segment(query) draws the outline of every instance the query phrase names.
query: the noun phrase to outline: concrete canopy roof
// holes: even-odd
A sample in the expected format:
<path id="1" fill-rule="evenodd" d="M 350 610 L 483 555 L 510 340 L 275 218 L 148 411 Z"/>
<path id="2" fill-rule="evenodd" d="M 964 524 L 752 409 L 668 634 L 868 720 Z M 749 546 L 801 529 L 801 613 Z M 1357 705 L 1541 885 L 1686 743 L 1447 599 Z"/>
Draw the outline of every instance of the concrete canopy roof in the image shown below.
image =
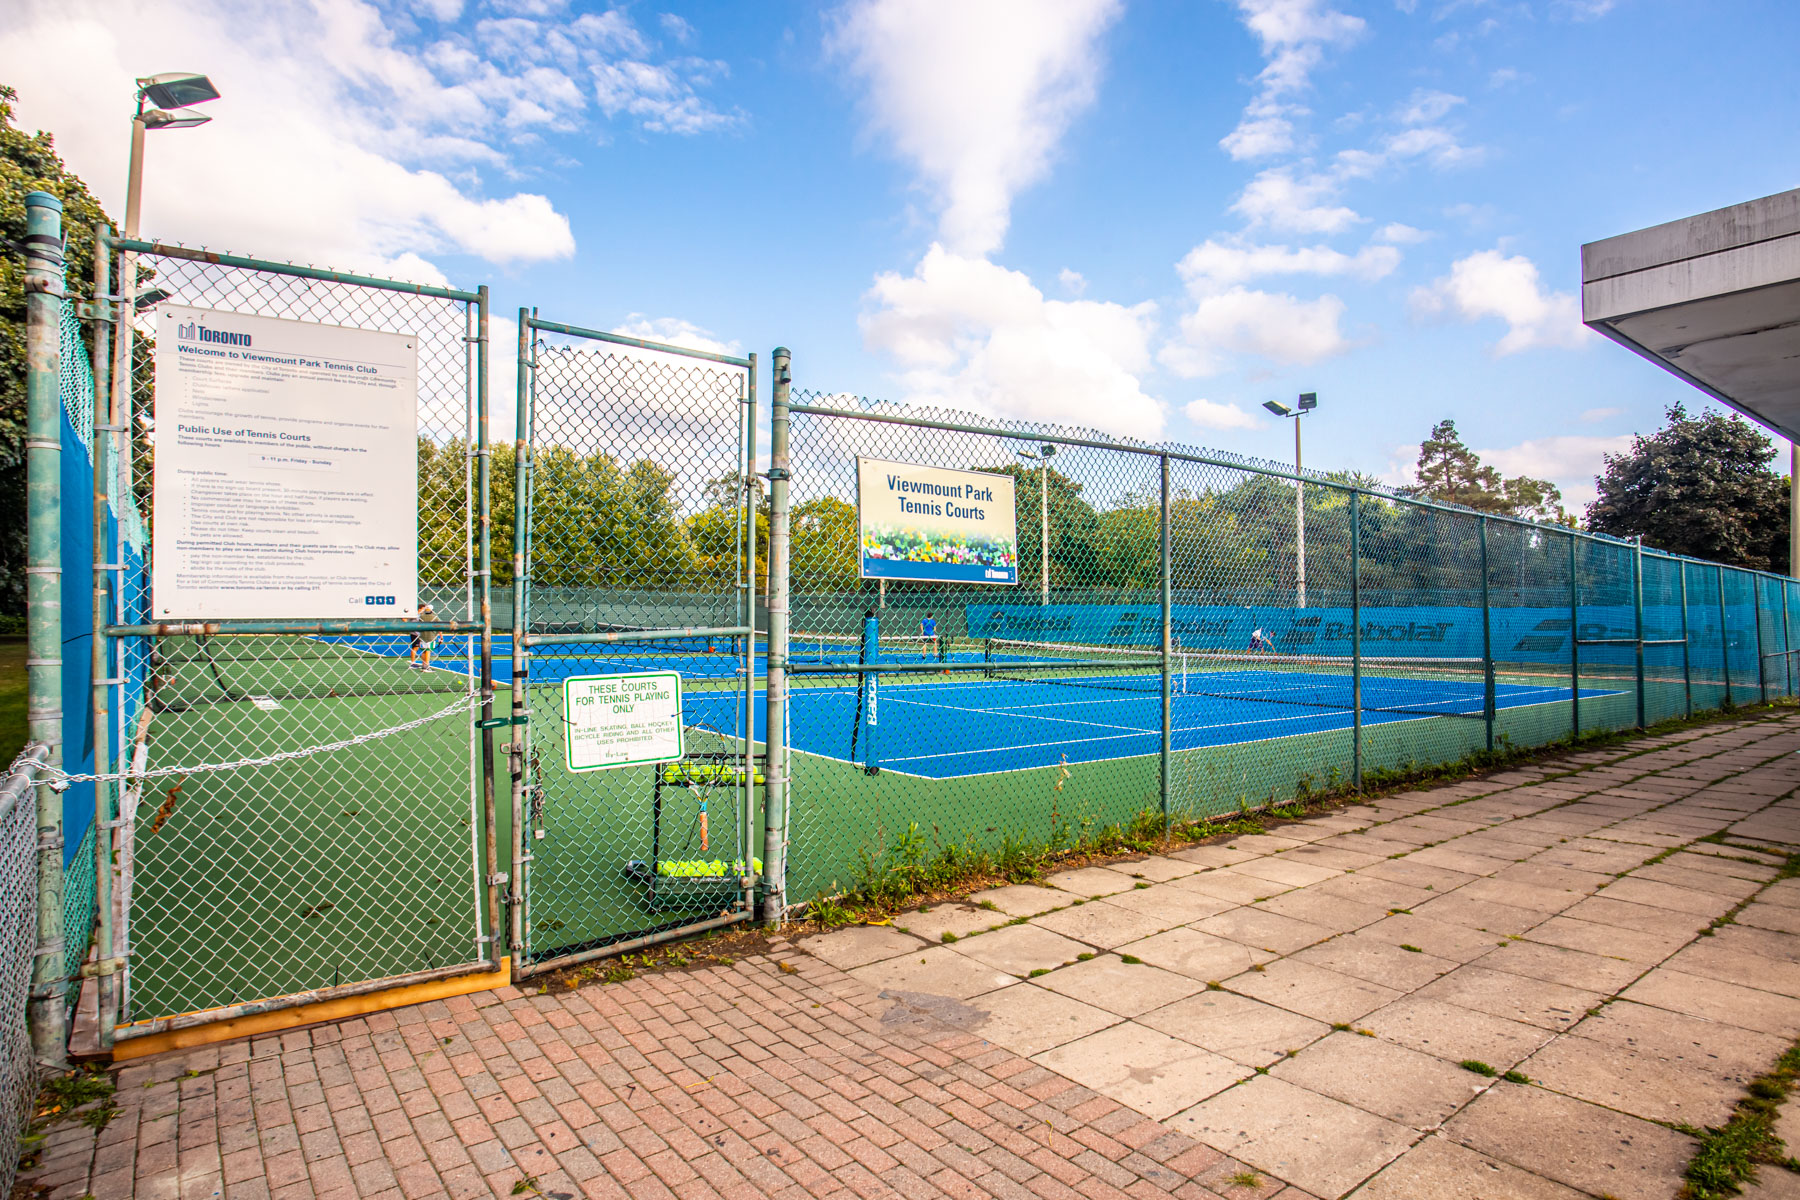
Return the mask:
<path id="1" fill-rule="evenodd" d="M 1800 437 L 1800 189 L 1789 191 L 1582 246 L 1584 323 L 1792 440 Z"/>

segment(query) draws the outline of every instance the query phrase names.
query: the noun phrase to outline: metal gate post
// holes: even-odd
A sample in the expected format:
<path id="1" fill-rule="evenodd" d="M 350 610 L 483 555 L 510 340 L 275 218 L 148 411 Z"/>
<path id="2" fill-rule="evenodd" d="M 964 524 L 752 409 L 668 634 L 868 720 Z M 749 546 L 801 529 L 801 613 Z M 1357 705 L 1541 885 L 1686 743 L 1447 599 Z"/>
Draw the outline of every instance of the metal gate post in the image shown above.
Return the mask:
<path id="1" fill-rule="evenodd" d="M 1172 612 L 1170 501 L 1171 460 L 1165 452 L 1160 458 L 1161 678 L 1160 800 L 1165 830 L 1170 817 L 1172 729 L 1172 685 L 1171 666 L 1172 644 L 1171 618 Z"/>
<path id="2" fill-rule="evenodd" d="M 1643 553 L 1642 536 L 1638 535 L 1634 550 L 1633 565 L 1634 587 L 1636 705 L 1636 726 L 1640 731 L 1646 728 L 1645 668 L 1644 659 Z"/>
<path id="3" fill-rule="evenodd" d="M 493 725 L 494 707 L 492 583 L 493 579 L 491 483 L 492 451 L 490 436 L 488 374 L 489 352 L 489 289 L 481 284 L 479 292 L 476 347 L 478 552 L 480 639 L 480 697 L 483 845 L 480 873 L 487 909 L 486 957 L 494 971 L 500 968 L 502 943 L 498 865 L 496 771 Z"/>
<path id="4" fill-rule="evenodd" d="M 1761 599 L 1762 579 L 1753 573 L 1750 578 L 1753 599 L 1753 625 L 1755 632 L 1756 663 L 1758 678 L 1759 702 L 1767 703 L 1766 663 L 1763 654 L 1763 639 L 1761 625 L 1762 604 Z"/>
<path id="5" fill-rule="evenodd" d="M 27 740 L 49 747 L 48 766 L 63 766 L 61 659 L 60 323 L 65 291 L 60 199 L 36 190 L 26 195 L 26 352 L 28 559 Z M 63 901 L 63 793 L 43 781 L 36 788 L 38 828 L 37 873 L 37 944 L 29 1011 L 34 1058 L 42 1065 L 60 1067 L 66 1063 Z"/>
<path id="6" fill-rule="evenodd" d="M 1360 560 L 1360 525 L 1361 491 L 1352 491 L 1350 499 L 1351 525 L 1351 625 L 1352 665 L 1353 759 L 1352 784 L 1359 793 L 1362 787 L 1363 757 Z"/>
<path id="7" fill-rule="evenodd" d="M 789 601 L 789 405 L 791 382 L 791 355 L 786 347 L 777 347 L 772 354 L 771 466 L 769 472 L 771 512 L 768 571 L 769 642 L 766 671 L 766 745 L 764 835 L 766 885 L 764 922 L 779 927 L 787 909 L 786 879 L 787 819 L 787 673 Z"/>
<path id="8" fill-rule="evenodd" d="M 1716 567 L 1718 582 L 1718 601 L 1720 621 L 1720 635 L 1723 679 L 1724 685 L 1724 704 L 1728 709 L 1733 704 L 1728 640 L 1724 566 L 1720 565 Z"/>
<path id="9" fill-rule="evenodd" d="M 742 902 L 745 912 L 753 912 L 756 877 L 753 860 L 756 801 L 754 740 L 756 640 L 755 636 L 756 494 L 757 355 L 751 352 L 746 373 L 743 418 L 744 547 L 745 558 L 739 594 L 742 608 L 740 624 L 746 627 L 744 661 L 743 774 L 738 825 L 744 887 Z M 765 737 L 765 756 L 768 744 Z"/>
<path id="10" fill-rule="evenodd" d="M 1484 681 L 1484 720 L 1487 751 L 1491 753 L 1495 746 L 1496 695 L 1495 676 L 1491 636 L 1491 597 L 1489 577 L 1489 520 L 1483 515 L 1479 519 L 1482 614 L 1483 675 Z"/>
<path id="11" fill-rule="evenodd" d="M 101 222 L 94 229 L 93 295 L 97 318 L 93 324 L 91 367 L 93 384 L 92 455 L 92 564 L 90 644 L 90 722 L 96 774 L 112 772 L 114 750 L 111 735 L 112 644 L 105 631 L 110 622 L 112 582 L 108 574 L 123 558 L 108 543 L 109 486 L 113 429 L 120 424 L 107 378 L 111 343 L 105 297 L 110 293 L 111 231 Z M 115 815 L 114 796 L 117 784 L 94 782 L 95 877 L 97 1038 L 100 1050 L 112 1049 L 117 1021 L 119 959 L 114 950 L 113 891 L 113 831 L 124 814 Z M 119 319 L 130 319 L 122 308 L 114 308 Z"/>
<path id="12" fill-rule="evenodd" d="M 1683 671 L 1685 706 L 1685 716 L 1691 719 L 1694 714 L 1691 678 L 1691 652 L 1688 607 L 1687 562 L 1678 558 L 1676 562 L 1680 573 L 1680 597 Z"/>
<path id="13" fill-rule="evenodd" d="M 1569 585 L 1570 623 L 1571 695 L 1572 740 L 1578 740 L 1581 734 L 1580 701 L 1579 611 L 1578 552 L 1578 536 L 1572 532 L 1569 536 L 1570 553 L 1569 557 L 1570 577 Z"/>
<path id="14" fill-rule="evenodd" d="M 1791 599 L 1790 594 L 1791 582 L 1783 578 L 1780 582 L 1782 611 L 1783 633 L 1782 641 L 1784 665 L 1784 695 L 1793 695 L 1793 663 L 1794 657 L 1791 636 L 1791 626 L 1790 615 Z"/>
<path id="15" fill-rule="evenodd" d="M 507 880 L 509 919 L 508 945 L 513 957 L 513 976 L 520 974 L 525 946 L 524 909 L 524 779 L 526 767 L 529 667 L 527 648 L 527 586 L 526 575 L 531 451 L 530 400 L 534 379 L 534 340 L 530 309 L 520 308 L 518 323 L 518 345 L 515 447 L 512 626 L 511 724 L 506 748 L 510 761 L 511 787 L 511 864 Z"/>

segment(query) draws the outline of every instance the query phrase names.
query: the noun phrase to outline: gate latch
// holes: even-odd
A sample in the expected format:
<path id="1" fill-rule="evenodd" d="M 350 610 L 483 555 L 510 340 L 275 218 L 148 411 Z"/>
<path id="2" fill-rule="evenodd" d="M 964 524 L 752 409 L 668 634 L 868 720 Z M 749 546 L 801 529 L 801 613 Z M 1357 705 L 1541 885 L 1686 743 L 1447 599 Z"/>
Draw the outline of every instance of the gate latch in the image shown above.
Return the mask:
<path id="1" fill-rule="evenodd" d="M 476 721 L 476 728 L 485 730 L 528 724 L 529 720 L 529 713 L 515 716 L 508 716 L 480 719 Z"/>

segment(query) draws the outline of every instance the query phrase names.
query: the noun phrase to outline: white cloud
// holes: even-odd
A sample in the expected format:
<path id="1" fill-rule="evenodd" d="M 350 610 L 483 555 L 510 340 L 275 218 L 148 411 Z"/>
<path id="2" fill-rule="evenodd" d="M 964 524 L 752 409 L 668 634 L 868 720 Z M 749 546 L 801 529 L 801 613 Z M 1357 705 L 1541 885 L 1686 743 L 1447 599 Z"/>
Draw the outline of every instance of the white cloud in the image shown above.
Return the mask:
<path id="1" fill-rule="evenodd" d="M 1561 490 L 1566 508 L 1577 511 L 1593 501 L 1597 494 L 1594 479 L 1602 469 L 1604 455 L 1628 452 L 1632 442 L 1632 435 L 1612 436 L 1556 436 L 1527 440 L 1510 447 L 1476 450 L 1483 462 L 1493 466 L 1507 476 L 1526 475 L 1549 480 Z"/>
<path id="2" fill-rule="evenodd" d="M 1096 42 L 1121 12 L 1119 0 L 1008 0 L 949 6 L 928 0 L 862 0 L 840 11 L 829 45 L 866 82 L 869 123 L 915 166 L 940 209 L 939 241 L 953 254 L 987 255 L 1003 244 L 1013 196 L 1047 174 L 1058 141 L 1074 117 L 1093 102 L 1102 58 Z"/>
<path id="3" fill-rule="evenodd" d="M 1396 222 L 1385 225 L 1375 236 L 1380 241 L 1398 245 L 1416 244 L 1431 238 L 1430 233 L 1402 223 Z"/>
<path id="4" fill-rule="evenodd" d="M 1085 293 L 1087 281 L 1082 273 L 1064 267 L 1059 273 L 1058 280 L 1065 292 L 1072 296 L 1078 297 Z"/>
<path id="5" fill-rule="evenodd" d="M 1353 209 L 1330 204 L 1338 192 L 1337 182 L 1323 175 L 1296 176 L 1292 168 L 1281 167 L 1263 170 L 1249 183 L 1230 209 L 1245 218 L 1251 227 L 1266 227 L 1278 230 L 1314 234 L 1336 234 L 1363 220 Z"/>
<path id="6" fill-rule="evenodd" d="M 1548 291 L 1542 286 L 1536 265 L 1523 256 L 1504 257 L 1499 250 L 1479 251 L 1454 262 L 1450 274 L 1412 292 L 1414 311 L 1423 315 L 1447 313 L 1472 321 L 1494 316 L 1507 322 L 1509 330 L 1493 348 L 1502 356 L 1540 346 L 1572 348 L 1582 346 L 1594 335 L 1581 324 L 1577 298 L 1571 293 Z"/>
<path id="7" fill-rule="evenodd" d="M 1439 91 L 1426 89 L 1415 89 L 1408 101 L 1404 104 L 1397 115 L 1401 123 L 1411 125 L 1429 124 L 1438 121 L 1452 109 L 1466 102 L 1463 97 Z"/>
<path id="8" fill-rule="evenodd" d="M 1588 424 L 1596 423 L 1625 414 L 1625 409 L 1621 407 L 1601 407 L 1585 410 L 1579 414 L 1579 420 Z"/>
<path id="9" fill-rule="evenodd" d="M 1261 422 L 1253 415 L 1234 403 L 1217 403 L 1201 398 L 1188 403 L 1182 411 L 1194 424 L 1203 429 L 1219 431 L 1236 430 L 1251 430 L 1260 428 Z"/>
<path id="10" fill-rule="evenodd" d="M 1258 77 L 1260 88 L 1235 129 L 1219 143 L 1236 160 L 1249 160 L 1286 152 L 1296 146 L 1292 118 L 1306 114 L 1306 110 L 1286 98 L 1306 88 L 1311 72 L 1322 60 L 1324 48 L 1352 43 L 1366 28 L 1362 19 L 1333 10 L 1322 0 L 1237 0 L 1246 27 L 1258 37 L 1267 64 Z"/>
<path id="11" fill-rule="evenodd" d="M 1137 377 L 1151 366 L 1149 342 L 1155 327 L 1155 304 L 1146 302 L 1129 307 L 1109 302 L 1047 299 L 1025 274 L 934 244 L 910 276 L 892 272 L 879 275 L 865 298 L 869 306 L 860 320 L 866 347 L 893 357 L 906 402 L 958 408 L 1000 416 L 1085 425 L 1130 437 L 1160 437 L 1166 417 L 1161 403 L 1144 392 Z"/>
<path id="12" fill-rule="evenodd" d="M 1232 287 L 1224 291 L 1199 297 L 1194 310 L 1180 318 L 1180 336 L 1163 347 L 1158 359 L 1177 375 L 1190 378 L 1214 374 L 1225 368 L 1228 354 L 1252 354 L 1285 364 L 1309 364 L 1347 351 L 1352 344 L 1338 328 L 1345 308 L 1340 298 L 1328 294 L 1307 302 L 1288 294 Z"/>
<path id="13" fill-rule="evenodd" d="M 1260 245 L 1207 241 L 1191 249 L 1177 265 L 1177 271 L 1197 294 L 1270 275 L 1291 274 L 1345 275 L 1367 280 L 1379 279 L 1389 274 L 1399 265 L 1400 252 L 1391 246 L 1367 246 L 1352 256 L 1323 245 L 1294 248 L 1283 245 Z"/>
<path id="14" fill-rule="evenodd" d="M 665 12 L 659 15 L 659 22 L 665 34 L 680 43 L 685 44 L 692 40 L 696 33 L 694 26 L 678 14 Z"/>
<path id="15" fill-rule="evenodd" d="M 639 59 L 649 51 L 622 11 L 535 19 L 536 4 L 516 2 L 465 31 L 421 26 L 412 17 L 394 18 L 363 0 L 15 0 L 0 30 L 0 56 L 20 93 L 19 120 L 56 131 L 59 152 L 117 214 L 125 191 L 121 112 L 129 111 L 134 77 L 145 63 L 198 64 L 215 80 L 224 96 L 204 110 L 215 120 L 200 129 L 152 134 L 147 150 L 143 231 L 152 236 L 360 269 L 401 271 L 416 279 L 442 279 L 433 257 L 454 252 L 505 264 L 568 257 L 576 248 L 568 220 L 545 195 L 507 185 L 546 134 L 579 132 L 595 112 L 584 81 L 595 66 Z M 421 0 L 424 16 L 451 21 L 462 13 L 457 0 Z M 653 113 L 636 117 L 644 128 L 678 128 Z M 669 66 L 682 79 L 697 73 Z"/>

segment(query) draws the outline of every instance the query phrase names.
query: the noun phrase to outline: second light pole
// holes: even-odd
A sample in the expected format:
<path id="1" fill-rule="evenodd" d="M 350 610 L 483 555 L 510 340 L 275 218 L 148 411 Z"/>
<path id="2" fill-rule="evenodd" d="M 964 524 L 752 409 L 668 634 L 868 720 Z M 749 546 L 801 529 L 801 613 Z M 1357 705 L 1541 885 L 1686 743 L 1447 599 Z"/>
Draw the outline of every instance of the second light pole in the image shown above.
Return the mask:
<path id="1" fill-rule="evenodd" d="M 1302 470 L 1302 443 L 1300 418 L 1317 407 L 1317 394 L 1308 392 L 1298 395 L 1296 408 L 1277 401 L 1265 401 L 1263 407 L 1279 417 L 1290 417 L 1294 418 L 1295 446 L 1295 474 L 1300 477 Z M 1297 478 L 1296 483 L 1296 608 L 1306 607 L 1306 568 L 1304 494 L 1304 482 Z"/>
<path id="2" fill-rule="evenodd" d="M 1056 452 L 1056 446 L 1049 444 L 1042 444 L 1037 452 L 1027 451 L 1016 452 L 1019 457 L 1037 462 L 1040 469 L 1040 585 L 1041 604 L 1048 605 L 1048 567 L 1049 547 L 1047 491 L 1047 462 Z"/>

